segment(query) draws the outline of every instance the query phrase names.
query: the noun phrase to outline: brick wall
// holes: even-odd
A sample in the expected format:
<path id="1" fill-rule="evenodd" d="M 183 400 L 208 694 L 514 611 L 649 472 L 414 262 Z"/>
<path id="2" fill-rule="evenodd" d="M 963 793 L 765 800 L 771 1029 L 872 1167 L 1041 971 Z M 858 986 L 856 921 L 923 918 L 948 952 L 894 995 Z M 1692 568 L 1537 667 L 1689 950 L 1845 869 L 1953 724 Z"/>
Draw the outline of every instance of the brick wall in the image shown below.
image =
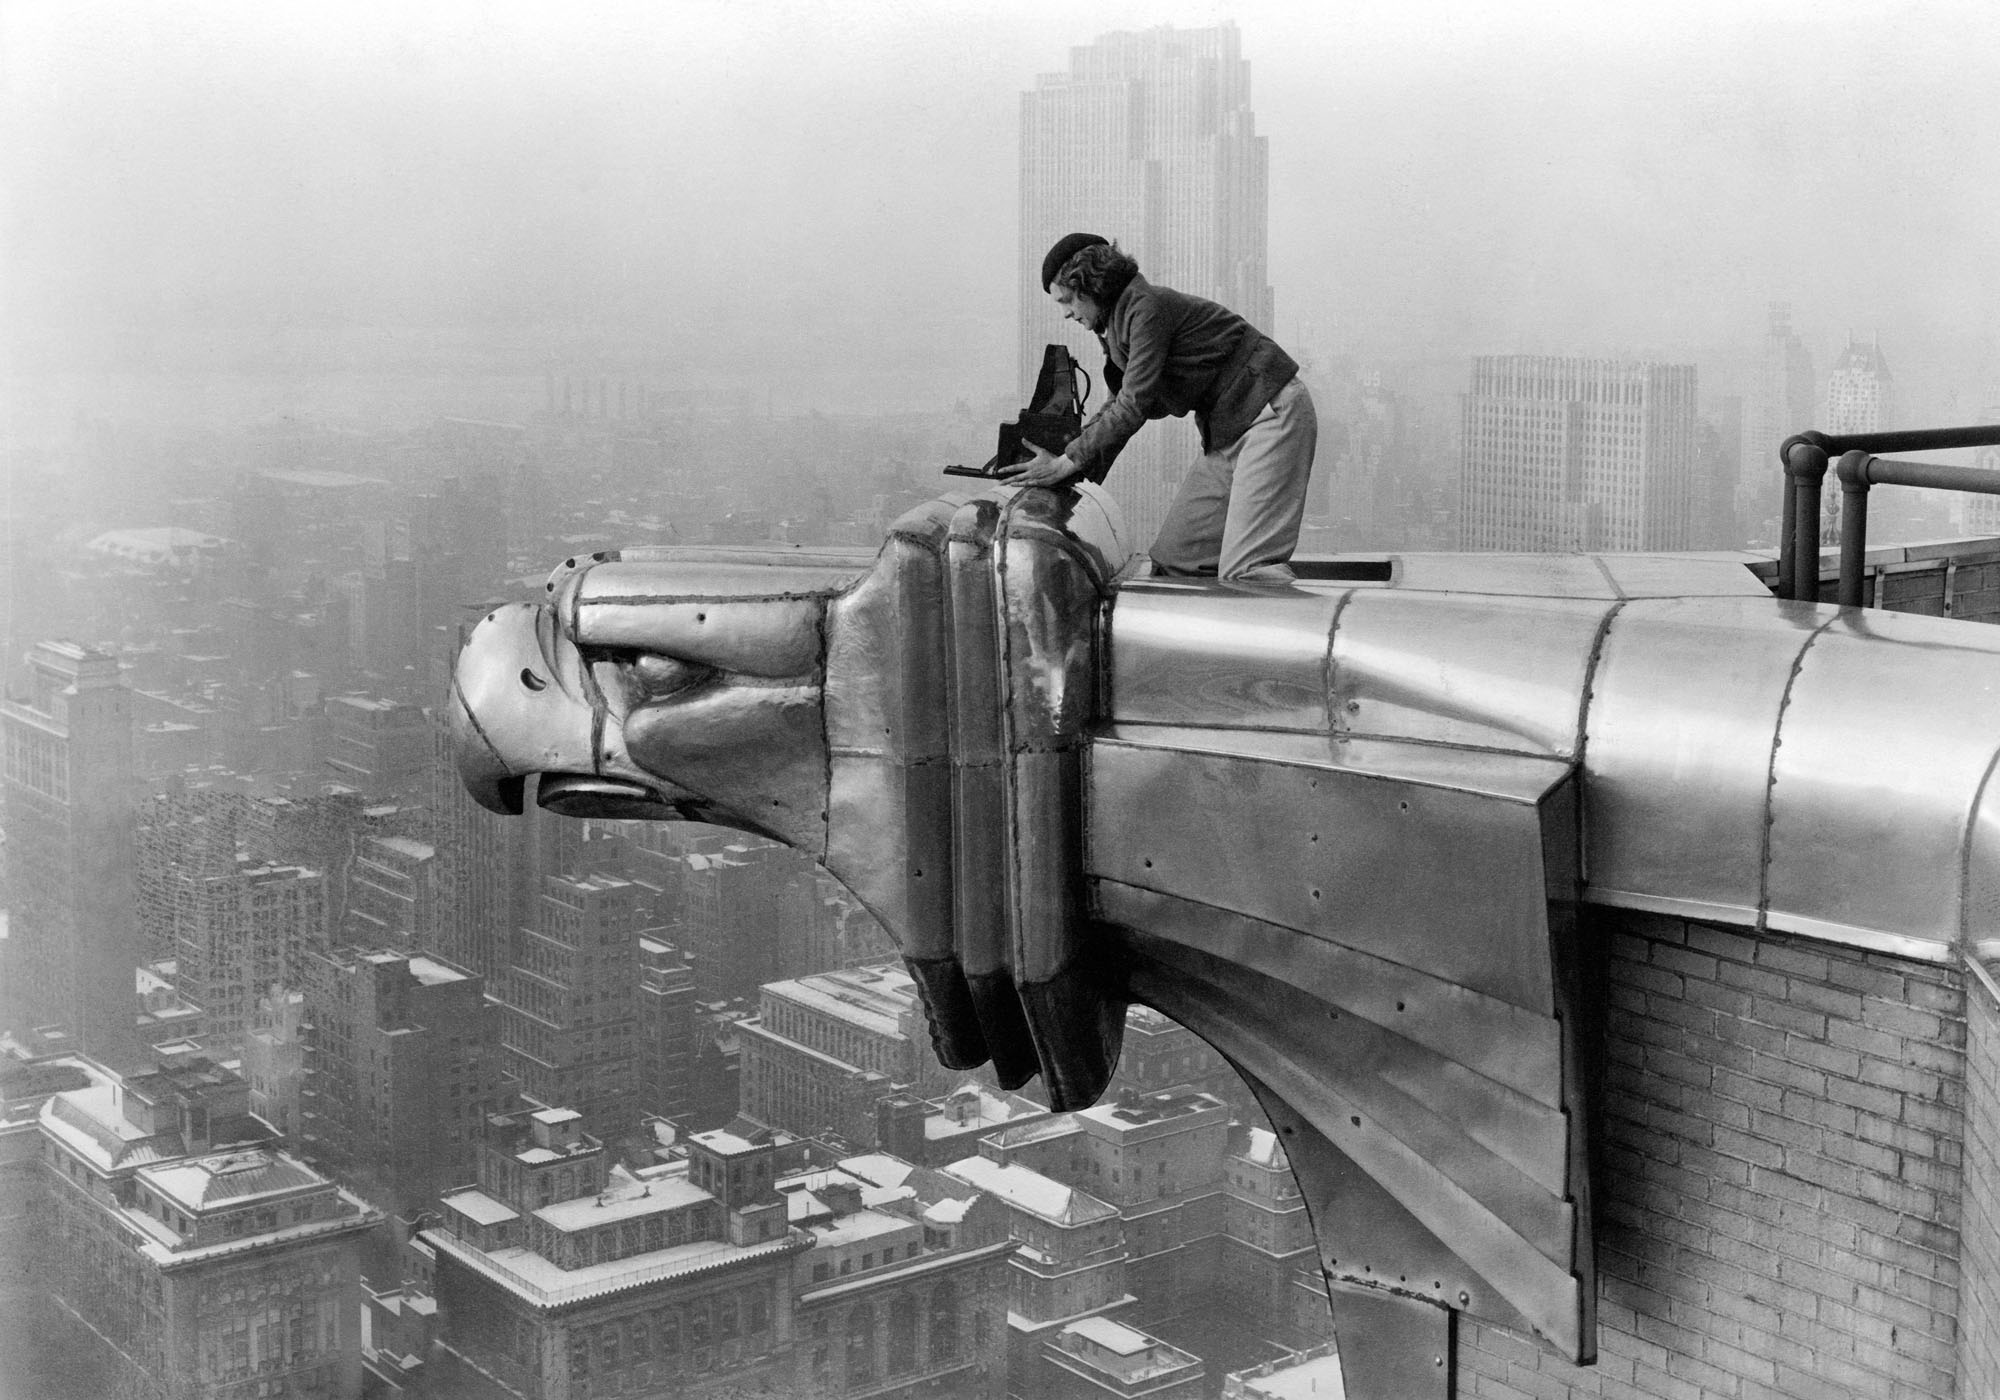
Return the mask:
<path id="1" fill-rule="evenodd" d="M 1872 547 L 1865 558 L 1863 598 L 1871 605 L 1891 610 L 1993 623 L 2000 621 L 2000 543 L 1990 536 L 1936 542 Z M 1837 597 L 1838 550 L 1822 550 L 1820 601 L 1831 602 Z M 1776 562 L 1772 560 L 1750 566 L 1768 585 L 1776 580 Z"/>
<path id="2" fill-rule="evenodd" d="M 1966 1138 L 1967 976 L 1957 969 L 1656 916 L 1606 911 L 1594 935 L 1603 951 L 1605 1016 L 1597 1230 L 1600 1277 L 1600 1362 L 1578 1369 L 1542 1351 L 1531 1339 L 1461 1318 L 1457 1393 L 1490 1400 L 1867 1400 L 2000 1396 L 1990 1385 L 1959 1391 L 1960 1173 Z M 1989 1079 L 1974 1141 L 1990 1158 L 1994 1143 L 1990 1113 L 2000 1024 L 1983 1002 L 1974 1015 L 1983 1036 L 1973 1058 Z M 1983 1214 L 1966 1257 L 1991 1264 L 1994 1218 Z M 1977 1374 L 1995 1374 L 1991 1324 L 1982 1330 Z M 1990 1317 L 1991 1273 L 1979 1279 L 1974 1296 Z M 1992 1203 L 1975 1193 L 1968 1205 L 1982 1212 Z"/>
<path id="3" fill-rule="evenodd" d="M 1965 1167 L 1961 1225 L 1963 1276 L 1960 1310 L 1959 1394 L 1969 1400 L 2000 1395 L 2000 991 L 1982 969 L 1968 978 L 1967 1016 Z"/>

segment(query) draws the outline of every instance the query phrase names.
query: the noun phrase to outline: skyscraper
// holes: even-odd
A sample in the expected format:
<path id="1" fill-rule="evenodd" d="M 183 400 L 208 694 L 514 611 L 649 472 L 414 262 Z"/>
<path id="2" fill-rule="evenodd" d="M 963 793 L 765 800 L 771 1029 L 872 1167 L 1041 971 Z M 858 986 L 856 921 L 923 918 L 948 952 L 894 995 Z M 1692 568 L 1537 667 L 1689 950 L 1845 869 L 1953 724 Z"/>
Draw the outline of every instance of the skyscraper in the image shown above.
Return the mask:
<path id="1" fill-rule="evenodd" d="M 1023 299 L 1019 349 L 1024 402 L 1048 342 L 1066 342 L 1100 381 L 1101 354 L 1087 333 L 1063 321 L 1038 284 L 1041 259 L 1058 237 L 1079 230 L 1101 233 L 1134 254 L 1147 278 L 1223 303 L 1268 333 L 1273 329 L 1273 295 L 1267 272 L 1268 142 L 1254 130 L 1249 71 L 1234 24 L 1192 31 L 1164 27 L 1103 35 L 1093 44 L 1071 49 L 1069 71 L 1041 75 L 1022 99 L 1019 276 Z M 1149 424 L 1121 455 L 1109 482 L 1140 547 L 1149 544 L 1198 445 L 1191 421 Z M 1101 382 L 1092 404 L 1104 402 Z"/>
<path id="2" fill-rule="evenodd" d="M 1755 378 L 1744 401 L 1736 516 L 1753 539 L 1775 542 L 1777 521 L 1782 497 L 1782 474 L 1777 452 L 1785 438 L 1815 425 L 1813 360 L 1791 326 L 1791 304 L 1777 301 L 1768 306 L 1769 319 Z"/>
<path id="3" fill-rule="evenodd" d="M 1686 548 L 1690 541 L 1696 414 L 1695 366 L 1535 356 L 1487 356 L 1474 360 L 1470 391 L 1464 396 L 1460 497 L 1461 548 L 1479 550 L 1657 550 Z"/>
<path id="4" fill-rule="evenodd" d="M 612 1140 L 638 1127 L 640 1045 L 637 1022 L 641 933 L 649 933 L 652 909 L 643 886 L 606 874 L 546 878 L 535 924 L 522 930 L 497 995 L 502 1007 L 502 1038 L 509 1070 L 519 1078 L 522 1093 L 544 1108 L 574 1108 L 593 1134 Z"/>
<path id="5" fill-rule="evenodd" d="M 1820 429 L 1832 435 L 1878 431 L 1893 426 L 1893 381 L 1878 341 L 1859 344 L 1851 337 L 1829 374 Z"/>
<path id="6" fill-rule="evenodd" d="M 134 899 L 135 803 L 132 788 L 132 705 L 115 657 L 68 642 L 41 642 L 28 657 L 32 692 L 18 700 L 0 700 L 0 727 L 5 741 L 4 814 L 13 901 L 8 937 L 0 945 L 0 1022 L 19 1030 L 57 1021 L 94 1057 L 118 1069 L 130 1066 L 136 1045 L 135 967 L 139 961 Z"/>

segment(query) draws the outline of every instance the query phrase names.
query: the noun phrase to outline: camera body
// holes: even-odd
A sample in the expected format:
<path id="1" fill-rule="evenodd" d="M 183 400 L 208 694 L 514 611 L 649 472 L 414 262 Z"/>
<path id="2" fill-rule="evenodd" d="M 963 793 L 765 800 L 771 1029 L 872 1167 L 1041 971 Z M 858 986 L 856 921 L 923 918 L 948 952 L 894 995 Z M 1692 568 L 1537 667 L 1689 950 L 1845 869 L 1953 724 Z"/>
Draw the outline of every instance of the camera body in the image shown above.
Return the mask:
<path id="1" fill-rule="evenodd" d="M 1078 376 L 1084 373 L 1066 347 L 1059 344 L 1047 344 L 1032 400 L 1015 420 L 1000 424 L 995 455 L 977 469 L 955 464 L 942 468 L 945 475 L 999 480 L 999 467 L 1030 461 L 1029 442 L 1053 454 L 1060 454 L 1081 430 L 1083 397 L 1078 390 Z"/>

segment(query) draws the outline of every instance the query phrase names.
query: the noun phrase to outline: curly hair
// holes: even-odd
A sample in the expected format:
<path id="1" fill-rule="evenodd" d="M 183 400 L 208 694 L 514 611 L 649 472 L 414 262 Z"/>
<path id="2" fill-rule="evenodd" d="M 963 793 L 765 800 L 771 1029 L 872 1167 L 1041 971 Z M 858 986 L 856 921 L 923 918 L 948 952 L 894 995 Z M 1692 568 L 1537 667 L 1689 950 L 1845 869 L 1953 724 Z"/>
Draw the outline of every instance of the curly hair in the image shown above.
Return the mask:
<path id="1" fill-rule="evenodd" d="M 1108 311 L 1139 271 L 1137 261 L 1112 242 L 1084 247 L 1066 260 L 1055 275 L 1054 284 L 1069 288 L 1074 293 L 1088 298 Z"/>

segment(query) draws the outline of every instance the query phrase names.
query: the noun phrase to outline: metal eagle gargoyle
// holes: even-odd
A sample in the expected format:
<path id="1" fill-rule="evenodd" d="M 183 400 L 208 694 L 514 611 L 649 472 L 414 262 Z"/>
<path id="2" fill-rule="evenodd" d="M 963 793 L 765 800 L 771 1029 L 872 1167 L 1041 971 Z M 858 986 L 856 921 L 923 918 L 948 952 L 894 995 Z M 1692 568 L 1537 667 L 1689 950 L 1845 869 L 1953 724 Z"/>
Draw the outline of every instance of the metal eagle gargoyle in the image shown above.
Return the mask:
<path id="1" fill-rule="evenodd" d="M 471 631 L 449 701 L 463 781 L 485 807 L 518 813 L 531 775 L 542 806 L 574 816 L 700 820 L 766 834 L 810 854 L 860 898 L 902 946 L 946 1066 L 992 1065 L 1005 1086 L 1041 1075 L 1056 1109 L 1093 1103 L 1116 1066 L 1126 1003 L 1151 1004 L 1219 1048 L 1257 1094 L 1289 1153 L 1330 1280 L 1350 1396 L 1442 1395 L 1452 1309 L 1532 1333 L 1574 1362 L 1592 1359 L 1595 1332 L 1580 906 L 1631 907 L 1935 958 L 1982 936 L 1977 911 L 2000 908 L 2000 812 L 1984 781 L 2000 745 L 2000 628 L 1776 600 L 1739 562 L 1654 556 L 1411 555 L 1323 563 L 1289 585 L 1118 579 L 1129 553 L 1110 498 L 1088 487 L 944 497 L 904 516 L 877 555 L 640 548 L 565 561 L 542 603 L 502 606 Z"/>

